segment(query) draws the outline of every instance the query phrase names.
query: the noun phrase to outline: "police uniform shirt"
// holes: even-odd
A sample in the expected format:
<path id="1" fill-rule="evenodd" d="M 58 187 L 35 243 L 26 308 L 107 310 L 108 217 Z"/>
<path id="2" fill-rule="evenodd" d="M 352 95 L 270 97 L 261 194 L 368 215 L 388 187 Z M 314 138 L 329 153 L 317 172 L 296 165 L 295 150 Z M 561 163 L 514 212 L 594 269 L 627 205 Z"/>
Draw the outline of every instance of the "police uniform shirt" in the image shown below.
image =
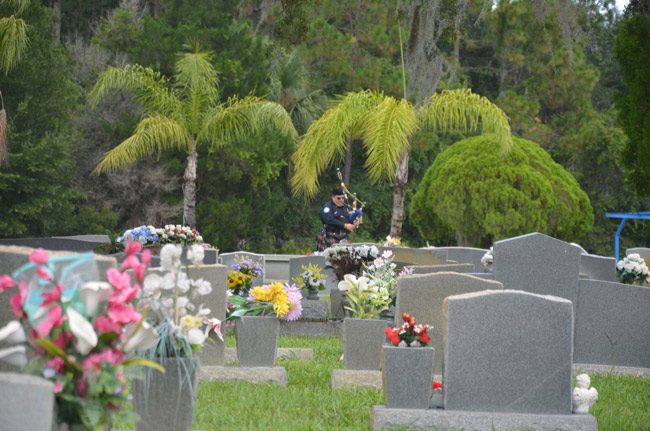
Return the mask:
<path id="1" fill-rule="evenodd" d="M 323 223 L 328 231 L 338 231 L 345 230 L 344 226 L 347 222 L 350 211 L 350 206 L 346 204 L 340 207 L 336 206 L 331 199 L 321 208 L 321 219 Z"/>

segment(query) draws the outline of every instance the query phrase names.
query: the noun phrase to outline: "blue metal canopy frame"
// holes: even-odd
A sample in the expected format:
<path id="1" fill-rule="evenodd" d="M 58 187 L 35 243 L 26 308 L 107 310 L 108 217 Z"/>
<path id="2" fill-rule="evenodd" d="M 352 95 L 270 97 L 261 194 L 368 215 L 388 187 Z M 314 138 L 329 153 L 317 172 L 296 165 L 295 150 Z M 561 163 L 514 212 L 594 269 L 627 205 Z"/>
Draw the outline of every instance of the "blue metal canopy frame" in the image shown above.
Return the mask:
<path id="1" fill-rule="evenodd" d="M 650 211 L 645 211 L 641 212 L 618 213 L 610 212 L 606 212 L 605 217 L 615 219 L 622 219 L 617 230 L 614 237 L 615 243 L 615 255 L 617 262 L 619 259 L 619 248 L 620 236 L 621 232 L 625 225 L 628 219 L 643 220 L 650 220 Z"/>

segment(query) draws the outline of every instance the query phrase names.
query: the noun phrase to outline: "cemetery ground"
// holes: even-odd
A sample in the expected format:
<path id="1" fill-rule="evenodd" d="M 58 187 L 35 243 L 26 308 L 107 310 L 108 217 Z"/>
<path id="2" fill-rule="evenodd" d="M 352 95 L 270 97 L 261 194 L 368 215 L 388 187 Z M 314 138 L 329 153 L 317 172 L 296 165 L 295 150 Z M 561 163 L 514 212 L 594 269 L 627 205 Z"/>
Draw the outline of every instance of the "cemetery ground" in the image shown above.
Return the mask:
<path id="1" fill-rule="evenodd" d="M 193 429 L 204 430 L 236 429 L 311 430 L 368 430 L 371 406 L 384 404 L 381 391 L 372 389 L 355 390 L 341 389 L 331 389 L 331 370 L 342 368 L 342 343 L 340 337 L 280 336 L 279 347 L 314 348 L 314 361 L 284 360 L 276 362 L 287 369 L 289 384 L 285 387 L 268 384 L 255 384 L 240 382 L 201 382 Z M 599 399 L 590 412 L 598 419 L 599 431 L 639 430 L 650 430 L 650 379 L 632 376 L 591 374 L 592 384 L 599 392 Z M 226 340 L 227 347 L 235 347 L 234 334 L 228 333 Z M 128 428 L 127 423 L 120 428 Z"/>

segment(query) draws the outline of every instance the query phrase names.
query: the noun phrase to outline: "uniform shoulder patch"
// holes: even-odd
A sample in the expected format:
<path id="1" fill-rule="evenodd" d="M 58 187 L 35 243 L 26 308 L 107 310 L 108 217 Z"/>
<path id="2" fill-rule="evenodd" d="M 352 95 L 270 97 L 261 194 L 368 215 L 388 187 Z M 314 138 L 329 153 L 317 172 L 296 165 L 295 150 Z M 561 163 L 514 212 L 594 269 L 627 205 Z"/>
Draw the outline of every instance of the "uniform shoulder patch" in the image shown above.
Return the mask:
<path id="1" fill-rule="evenodd" d="M 330 212 L 330 208 L 326 206 L 323 210 L 324 213 L 328 213 Z"/>

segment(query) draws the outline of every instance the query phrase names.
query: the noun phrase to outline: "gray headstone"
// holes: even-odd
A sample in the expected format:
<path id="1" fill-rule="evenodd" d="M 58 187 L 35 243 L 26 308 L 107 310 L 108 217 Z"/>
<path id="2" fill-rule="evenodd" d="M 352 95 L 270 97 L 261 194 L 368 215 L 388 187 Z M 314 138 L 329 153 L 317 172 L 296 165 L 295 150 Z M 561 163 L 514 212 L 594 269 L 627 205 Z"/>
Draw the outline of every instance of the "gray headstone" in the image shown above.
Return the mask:
<path id="1" fill-rule="evenodd" d="M 54 406 L 54 400 L 53 383 L 39 377 L 25 374 L 11 373 L 0 373 L 0 430 L 6 431 L 13 430 L 48 431 L 52 430 Z"/>
<path id="2" fill-rule="evenodd" d="M 10 245 L 35 248 L 41 247 L 47 250 L 65 251 L 78 253 L 95 251 L 94 248 L 110 241 L 106 235 L 79 235 L 77 236 L 71 236 L 32 238 L 16 238 L 0 239 L 0 245 Z"/>
<path id="3" fill-rule="evenodd" d="M 454 264 L 432 265 L 409 265 L 409 268 L 411 268 L 413 274 L 424 274 L 444 272 L 470 273 L 474 272 L 474 265 L 470 263 L 458 263 Z"/>
<path id="4" fill-rule="evenodd" d="M 447 297 L 443 310 L 447 318 L 445 330 L 444 408 L 450 410 L 552 414 L 571 414 L 573 331 L 573 310 L 571 302 L 562 298 L 537 295 L 520 291 L 505 290 L 501 291 L 487 291 Z"/>
<path id="5" fill-rule="evenodd" d="M 297 257 L 303 257 L 300 255 L 276 254 L 265 254 L 265 282 L 274 281 L 290 281 L 290 260 Z"/>
<path id="6" fill-rule="evenodd" d="M 317 300 L 303 299 L 301 302 L 302 308 L 302 312 L 300 320 L 307 321 L 317 321 L 326 322 L 328 319 L 328 306 L 327 302 L 321 300 Z M 305 294 L 304 290 L 302 294 Z"/>
<path id="7" fill-rule="evenodd" d="M 574 362 L 579 363 L 650 368 L 650 339 L 649 335 L 650 321 L 650 288 L 595 280 L 580 280 L 575 322 L 575 345 Z"/>
<path id="8" fill-rule="evenodd" d="M 420 248 L 398 247 L 390 247 L 380 246 L 378 248 L 380 256 L 384 251 L 389 250 L 393 252 L 393 262 L 397 264 L 398 268 L 408 265 L 439 265 L 447 263 L 447 251 L 435 248 Z"/>
<path id="9" fill-rule="evenodd" d="M 222 333 L 225 335 L 226 301 L 227 280 L 228 268 L 222 265 L 204 265 L 188 268 L 188 276 L 192 279 L 197 279 L 202 278 L 212 284 L 212 292 L 202 297 L 202 303 L 211 310 L 210 317 L 219 319 L 223 322 Z M 205 342 L 202 350 L 199 356 L 202 364 L 207 365 L 224 365 L 224 343 L 212 332 L 209 339 Z"/>
<path id="10" fill-rule="evenodd" d="M 608 257 L 588 254 L 581 254 L 580 261 L 580 275 L 590 279 L 614 282 L 618 281 L 616 274 L 616 259 L 612 257 Z"/>
<path id="11" fill-rule="evenodd" d="M 443 250 L 447 252 L 447 259 L 455 261 L 459 263 L 470 263 L 474 266 L 474 270 L 470 272 L 482 272 L 484 268 L 481 262 L 481 258 L 489 250 L 485 249 L 468 247 L 437 247 L 438 250 Z"/>
<path id="12" fill-rule="evenodd" d="M 407 276 L 398 278 L 395 322 L 396 326 L 402 324 L 402 315 L 405 311 L 415 318 L 418 323 L 429 324 L 434 327 L 429 333 L 432 340 L 431 345 L 436 351 L 433 374 L 441 374 L 444 355 L 444 347 L 443 336 L 444 318 L 442 314 L 444 299 L 448 296 L 480 291 L 489 289 L 494 290 L 503 289 L 503 285 L 496 281 L 480 279 L 466 274 L 444 272 L 440 273 Z"/>
<path id="13" fill-rule="evenodd" d="M 626 256 L 629 256 L 631 254 L 639 254 L 641 258 L 645 260 L 647 266 L 650 268 L 650 248 L 640 247 L 634 247 L 636 248 L 632 248 L 626 249 Z"/>
<path id="14" fill-rule="evenodd" d="M 533 233 L 496 242 L 493 247 L 494 251 L 494 273 L 495 279 L 503 284 L 505 289 L 521 290 L 542 295 L 551 295 L 565 298 L 575 303 L 577 296 L 577 291 L 580 262 L 580 252 L 578 248 L 565 242 L 540 233 Z"/>
<path id="15" fill-rule="evenodd" d="M 493 273 L 489 272 L 484 272 L 480 273 L 470 273 L 467 275 L 471 275 L 475 277 L 487 280 L 495 280 L 494 275 Z"/>
<path id="16" fill-rule="evenodd" d="M 220 254 L 222 264 L 226 266 L 231 270 L 233 264 L 237 263 L 238 260 L 243 259 L 249 259 L 260 264 L 264 271 L 266 271 L 265 264 L 265 255 L 261 254 L 252 253 L 241 251 L 230 253 L 224 253 Z M 266 273 L 260 277 L 254 277 L 252 281 L 253 281 L 253 286 L 264 284 L 266 279 Z"/>

